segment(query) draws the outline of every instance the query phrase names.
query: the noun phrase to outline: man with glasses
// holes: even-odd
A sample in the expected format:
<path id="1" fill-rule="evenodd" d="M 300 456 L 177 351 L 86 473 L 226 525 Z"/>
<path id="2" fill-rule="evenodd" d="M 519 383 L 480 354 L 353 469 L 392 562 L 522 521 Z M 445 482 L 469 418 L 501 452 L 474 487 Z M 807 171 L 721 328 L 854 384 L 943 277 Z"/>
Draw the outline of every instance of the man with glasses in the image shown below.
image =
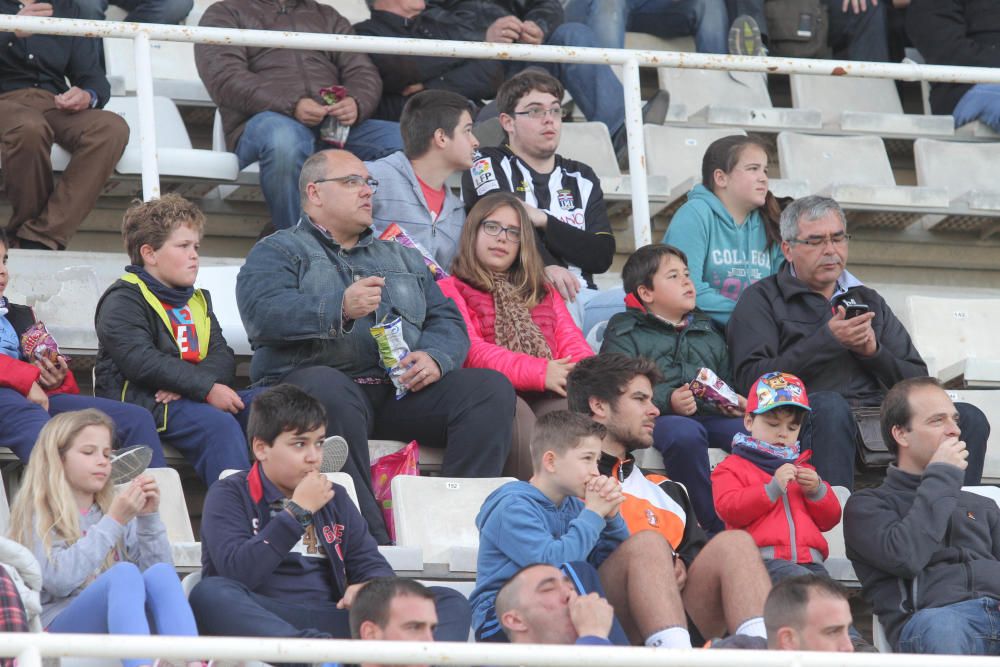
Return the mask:
<path id="1" fill-rule="evenodd" d="M 499 477 L 510 448 L 515 396 L 510 382 L 492 369 L 461 369 L 470 343 L 456 304 L 441 293 L 418 251 L 376 239 L 372 227 L 372 197 L 379 185 L 360 160 L 348 152 L 331 150 L 315 154 L 305 161 L 298 183 L 304 215 L 296 226 L 261 239 L 251 250 L 237 280 L 236 299 L 254 353 L 250 373 L 253 383 L 266 386 L 282 382 L 297 385 L 321 401 L 327 411 L 327 433 L 343 435 L 350 447 L 350 457 L 343 470 L 353 477 L 361 509 L 373 536 L 381 545 L 390 542 L 381 511 L 374 498 L 369 470 L 368 437 L 407 441 L 416 439 L 423 447 L 445 448 L 442 475 L 456 477 Z M 408 352 L 399 363 L 401 388 L 397 389 L 387 372 L 371 327 L 398 320 Z"/>
<path id="2" fill-rule="evenodd" d="M 737 390 L 745 394 L 756 378 L 770 371 L 782 371 L 800 376 L 808 387 L 812 411 L 801 429 L 802 450 L 813 450 L 811 462 L 828 483 L 852 488 L 855 454 L 859 434 L 852 408 L 879 406 L 886 392 L 901 379 L 927 375 L 927 368 L 906 331 L 882 297 L 846 269 L 850 239 L 843 210 L 833 199 L 810 195 L 793 202 L 782 213 L 780 223 L 783 252 L 787 261 L 781 271 L 750 286 L 741 295 L 726 330 Z M 974 485 L 980 483 L 989 425 L 982 412 L 970 404 L 957 404 L 970 455 L 964 483 Z"/>

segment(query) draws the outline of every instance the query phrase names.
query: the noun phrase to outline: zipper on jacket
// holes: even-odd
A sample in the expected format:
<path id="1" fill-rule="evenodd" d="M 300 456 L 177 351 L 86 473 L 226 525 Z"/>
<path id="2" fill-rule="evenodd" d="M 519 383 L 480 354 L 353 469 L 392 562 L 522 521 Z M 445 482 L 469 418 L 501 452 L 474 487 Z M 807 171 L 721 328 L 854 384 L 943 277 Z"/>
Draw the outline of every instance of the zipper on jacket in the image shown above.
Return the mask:
<path id="1" fill-rule="evenodd" d="M 800 562 L 797 545 L 797 535 L 794 521 L 792 516 L 790 504 L 787 490 L 782 496 L 782 503 L 785 515 L 789 528 L 789 542 L 791 550 L 790 557 L 791 562 L 796 563 Z"/>

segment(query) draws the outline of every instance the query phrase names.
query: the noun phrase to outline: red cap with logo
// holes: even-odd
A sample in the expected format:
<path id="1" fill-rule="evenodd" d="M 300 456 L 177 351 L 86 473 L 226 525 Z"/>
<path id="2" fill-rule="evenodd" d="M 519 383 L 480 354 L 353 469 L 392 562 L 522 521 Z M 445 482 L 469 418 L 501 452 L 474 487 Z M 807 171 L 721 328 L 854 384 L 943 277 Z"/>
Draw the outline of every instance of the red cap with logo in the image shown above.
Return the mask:
<path id="1" fill-rule="evenodd" d="M 760 414 L 782 406 L 791 406 L 807 410 L 811 410 L 804 384 L 801 379 L 792 374 L 780 372 L 773 372 L 762 375 L 754 384 L 748 396 L 746 409 L 747 413 Z"/>

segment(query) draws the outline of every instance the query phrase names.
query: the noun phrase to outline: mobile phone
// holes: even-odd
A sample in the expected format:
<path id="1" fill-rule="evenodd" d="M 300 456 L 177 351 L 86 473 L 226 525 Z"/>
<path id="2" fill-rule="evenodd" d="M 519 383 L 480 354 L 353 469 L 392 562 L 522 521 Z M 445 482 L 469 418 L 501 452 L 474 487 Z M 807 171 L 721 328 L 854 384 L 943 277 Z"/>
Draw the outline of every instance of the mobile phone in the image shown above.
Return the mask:
<path id="1" fill-rule="evenodd" d="M 858 304 L 852 304 L 844 306 L 846 310 L 845 319 L 851 319 L 869 312 L 870 308 L 867 304 L 860 303 Z"/>

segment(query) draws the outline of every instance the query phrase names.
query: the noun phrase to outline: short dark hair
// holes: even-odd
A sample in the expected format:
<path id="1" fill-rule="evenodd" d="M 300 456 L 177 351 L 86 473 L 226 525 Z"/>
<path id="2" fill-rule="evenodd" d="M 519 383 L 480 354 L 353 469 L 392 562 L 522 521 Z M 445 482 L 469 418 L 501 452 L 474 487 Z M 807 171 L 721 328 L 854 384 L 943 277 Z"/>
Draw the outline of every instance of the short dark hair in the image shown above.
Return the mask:
<path id="1" fill-rule="evenodd" d="M 812 591 L 816 591 L 820 595 L 848 600 L 848 592 L 843 586 L 829 577 L 812 574 L 784 578 L 773 586 L 766 600 L 764 608 L 764 620 L 768 636 L 775 637 L 781 627 L 801 628 Z"/>
<path id="2" fill-rule="evenodd" d="M 793 416 L 795 425 L 801 425 L 803 422 L 807 413 L 806 409 L 788 405 L 783 405 L 772 409 L 766 412 L 781 415 L 789 414 Z M 766 413 L 751 413 L 751 417 L 754 419 Z"/>
<path id="3" fill-rule="evenodd" d="M 501 85 L 497 92 L 496 99 L 498 112 L 509 115 L 513 114 L 521 98 L 535 90 L 551 94 L 561 102 L 564 94 L 563 84 L 557 79 L 543 70 L 535 67 L 530 67 L 509 78 Z"/>
<path id="4" fill-rule="evenodd" d="M 605 438 L 606 432 L 605 427 L 582 414 L 565 410 L 559 410 L 544 415 L 537 420 L 530 444 L 530 450 L 533 467 L 536 472 L 541 468 L 542 457 L 546 451 L 552 451 L 559 455 L 576 448 L 585 437 Z"/>
<path id="5" fill-rule="evenodd" d="M 659 269 L 663 258 L 670 255 L 678 257 L 687 267 L 688 261 L 685 253 L 674 246 L 662 243 L 655 243 L 641 247 L 629 256 L 622 270 L 622 280 L 624 289 L 627 294 L 637 294 L 638 286 L 644 286 L 652 290 L 654 276 Z"/>
<path id="6" fill-rule="evenodd" d="M 321 402 L 301 389 L 290 384 L 279 384 L 257 395 L 253 400 L 247 426 L 247 437 L 251 447 L 255 438 L 260 440 L 271 446 L 281 433 L 290 432 L 299 434 L 314 430 L 326 424 L 327 420 L 326 412 Z"/>
<path id="7" fill-rule="evenodd" d="M 892 434 L 893 427 L 899 426 L 909 430 L 913 415 L 909 399 L 910 393 L 917 388 L 931 386 L 941 388 L 941 384 L 936 378 L 924 376 L 905 379 L 894 385 L 883 400 L 880 411 L 880 425 L 884 443 L 889 451 L 894 457 L 898 457 L 899 445 Z"/>
<path id="8" fill-rule="evenodd" d="M 662 376 L 655 363 L 643 357 L 632 357 L 619 353 L 603 353 L 579 361 L 569 375 L 567 381 L 567 399 L 570 410 L 587 415 L 593 415 L 589 403 L 590 398 L 597 398 L 612 405 L 616 405 L 626 386 L 634 377 L 641 375 L 646 376 L 653 386 L 662 381 Z"/>
<path id="9" fill-rule="evenodd" d="M 411 96 L 406 103 L 399 120 L 405 155 L 409 160 L 419 158 L 428 152 L 435 132 L 439 129 L 443 130 L 448 137 L 452 137 L 464 112 L 469 112 L 471 118 L 470 101 L 459 93 L 443 90 L 425 90 Z"/>
<path id="10" fill-rule="evenodd" d="M 393 599 L 400 596 L 412 596 L 435 601 L 434 593 L 417 581 L 393 576 L 382 576 L 368 581 L 357 594 L 349 612 L 349 621 L 351 637 L 357 640 L 360 636 L 360 626 L 367 621 L 374 622 L 379 628 L 385 628 L 388 622 L 390 604 Z"/>

